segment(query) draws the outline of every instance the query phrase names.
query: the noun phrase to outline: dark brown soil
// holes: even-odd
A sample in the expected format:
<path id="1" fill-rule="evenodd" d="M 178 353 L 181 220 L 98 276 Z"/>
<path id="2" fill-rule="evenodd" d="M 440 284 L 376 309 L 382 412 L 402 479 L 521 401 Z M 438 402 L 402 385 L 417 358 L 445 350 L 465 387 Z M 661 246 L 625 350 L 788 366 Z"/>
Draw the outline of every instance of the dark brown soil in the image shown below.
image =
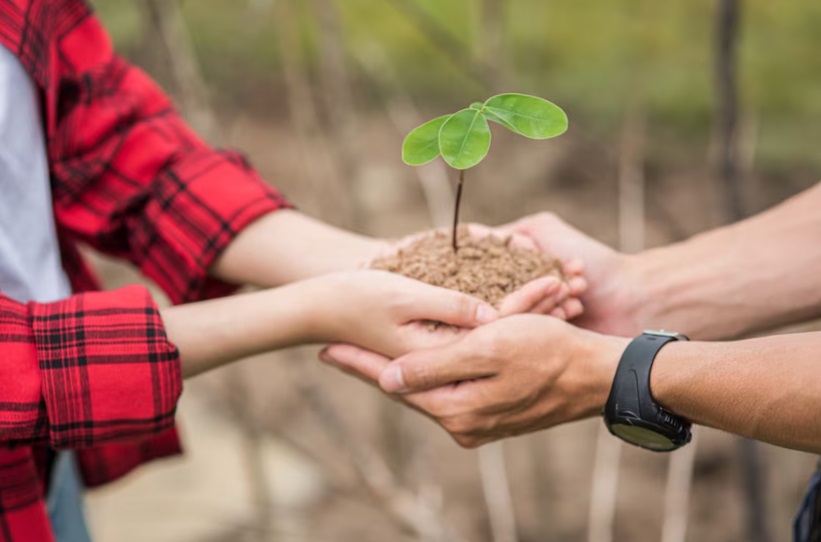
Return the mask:
<path id="1" fill-rule="evenodd" d="M 394 272 L 430 284 L 460 291 L 484 300 L 497 307 L 503 298 L 534 279 L 550 274 L 561 276 L 561 270 L 558 262 L 530 249 L 512 246 L 510 238 L 500 238 L 492 235 L 477 239 L 469 235 L 467 227 L 461 226 L 459 230 L 457 254 L 453 252 L 450 232 L 438 231 L 422 237 L 391 255 L 377 259 L 371 264 L 372 268 Z"/>

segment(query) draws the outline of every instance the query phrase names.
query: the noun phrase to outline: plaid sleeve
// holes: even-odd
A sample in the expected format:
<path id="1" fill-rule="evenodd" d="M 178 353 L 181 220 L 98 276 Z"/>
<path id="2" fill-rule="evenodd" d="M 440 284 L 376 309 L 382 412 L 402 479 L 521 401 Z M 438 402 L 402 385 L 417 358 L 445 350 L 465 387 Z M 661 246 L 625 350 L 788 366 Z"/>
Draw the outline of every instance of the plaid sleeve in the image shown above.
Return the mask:
<path id="1" fill-rule="evenodd" d="M 0 295 L 0 443 L 23 443 L 48 442 L 53 448 L 76 448 L 96 445 L 102 442 L 135 438 L 156 433 L 172 426 L 177 402 L 182 390 L 182 378 L 178 350 L 167 340 L 158 310 L 147 290 L 137 285 L 113 292 L 80 294 L 56 303 L 22 305 Z"/>
<path id="2" fill-rule="evenodd" d="M 238 153 L 211 149 L 188 128 L 165 95 L 150 78 L 115 54 L 109 38 L 96 17 L 87 9 L 66 23 L 56 38 L 57 54 L 52 54 L 52 79 L 48 99 L 49 151 L 57 221 L 62 231 L 104 252 L 132 261 L 142 272 L 162 287 L 174 302 L 185 302 L 229 293 L 233 286 L 208 278 L 208 268 L 244 227 L 263 215 L 291 205 L 274 189 L 266 184 Z M 61 5 L 86 6 L 80 0 L 60 0 Z"/>

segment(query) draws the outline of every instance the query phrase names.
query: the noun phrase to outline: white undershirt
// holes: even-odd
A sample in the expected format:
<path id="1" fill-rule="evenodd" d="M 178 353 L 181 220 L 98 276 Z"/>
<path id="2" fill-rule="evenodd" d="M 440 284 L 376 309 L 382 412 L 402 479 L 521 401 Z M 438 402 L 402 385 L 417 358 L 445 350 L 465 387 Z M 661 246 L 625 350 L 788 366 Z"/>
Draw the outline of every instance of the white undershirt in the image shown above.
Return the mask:
<path id="1" fill-rule="evenodd" d="M 20 302 L 32 300 L 46 302 L 65 298 L 71 294 L 69 282 L 61 266 L 49 180 L 48 165 L 37 90 L 32 80 L 15 55 L 0 45 L 0 292 Z"/>

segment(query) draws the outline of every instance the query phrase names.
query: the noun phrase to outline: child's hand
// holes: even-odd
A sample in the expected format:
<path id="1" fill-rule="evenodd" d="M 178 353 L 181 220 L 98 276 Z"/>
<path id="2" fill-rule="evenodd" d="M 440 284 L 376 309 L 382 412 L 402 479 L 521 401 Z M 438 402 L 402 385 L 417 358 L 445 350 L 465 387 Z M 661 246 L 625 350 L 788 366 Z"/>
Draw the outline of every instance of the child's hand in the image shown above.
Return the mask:
<path id="1" fill-rule="evenodd" d="M 448 344 L 464 331 L 498 319 L 498 312 L 486 303 L 465 294 L 432 286 L 387 272 L 366 270 L 325 276 L 312 280 L 311 299 L 304 300 L 307 305 L 317 307 L 309 327 L 313 327 L 311 338 L 314 342 L 339 342 L 352 344 L 393 357 L 415 350 Z M 438 327 L 435 323 L 447 324 Z"/>

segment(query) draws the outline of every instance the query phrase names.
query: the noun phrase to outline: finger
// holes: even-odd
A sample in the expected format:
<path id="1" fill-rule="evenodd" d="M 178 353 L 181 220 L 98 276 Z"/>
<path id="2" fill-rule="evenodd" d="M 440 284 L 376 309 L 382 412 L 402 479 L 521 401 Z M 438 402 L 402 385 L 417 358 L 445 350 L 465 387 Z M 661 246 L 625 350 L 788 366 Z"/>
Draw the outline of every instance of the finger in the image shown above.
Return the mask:
<path id="1" fill-rule="evenodd" d="M 544 315 L 548 315 L 552 313 L 560 305 L 554 297 L 544 299 L 531 309 L 529 313 L 533 314 Z"/>
<path id="2" fill-rule="evenodd" d="M 463 344 L 470 338 L 466 337 L 457 343 L 447 347 L 413 352 L 394 361 L 380 374 L 379 385 L 386 392 L 408 394 L 433 389 L 457 382 L 492 376 L 496 371 L 484 367 L 479 358 L 471 354 L 470 349 Z"/>
<path id="3" fill-rule="evenodd" d="M 472 328 L 492 322 L 498 319 L 498 313 L 491 305 L 471 296 L 443 288 L 435 287 L 419 283 L 414 294 L 413 302 L 407 321 L 424 320 L 439 322 L 463 328 Z"/>
<path id="4" fill-rule="evenodd" d="M 588 283 L 586 279 L 582 277 L 575 277 L 568 280 L 567 283 L 569 291 L 569 295 L 572 297 L 579 297 L 587 291 L 588 287 Z"/>
<path id="5" fill-rule="evenodd" d="M 515 292 L 505 297 L 500 304 L 499 313 L 500 318 L 516 314 L 531 312 L 534 307 L 546 300 L 553 300 L 553 306 L 557 305 L 555 295 L 561 290 L 561 282 L 557 277 L 551 276 L 546 276 L 532 281 L 526 284 L 521 288 Z"/>
<path id="6" fill-rule="evenodd" d="M 567 315 L 563 307 L 562 308 L 561 306 L 554 309 L 550 312 L 548 313 L 549 315 L 562 320 L 568 320 Z"/>
<path id="7" fill-rule="evenodd" d="M 581 301 L 577 298 L 573 297 L 574 298 L 570 298 L 563 303 L 562 308 L 564 310 L 567 320 L 572 320 L 582 315 L 584 311 L 584 307 Z"/>
<path id="8" fill-rule="evenodd" d="M 562 269 L 564 274 L 569 277 L 582 275 L 585 270 L 585 266 L 583 261 L 577 258 L 573 258 L 562 263 Z"/>
<path id="9" fill-rule="evenodd" d="M 370 384 L 377 385 L 382 372 L 390 364 L 390 359 L 379 354 L 348 344 L 337 343 L 324 348 L 319 354 L 320 360 Z"/>

